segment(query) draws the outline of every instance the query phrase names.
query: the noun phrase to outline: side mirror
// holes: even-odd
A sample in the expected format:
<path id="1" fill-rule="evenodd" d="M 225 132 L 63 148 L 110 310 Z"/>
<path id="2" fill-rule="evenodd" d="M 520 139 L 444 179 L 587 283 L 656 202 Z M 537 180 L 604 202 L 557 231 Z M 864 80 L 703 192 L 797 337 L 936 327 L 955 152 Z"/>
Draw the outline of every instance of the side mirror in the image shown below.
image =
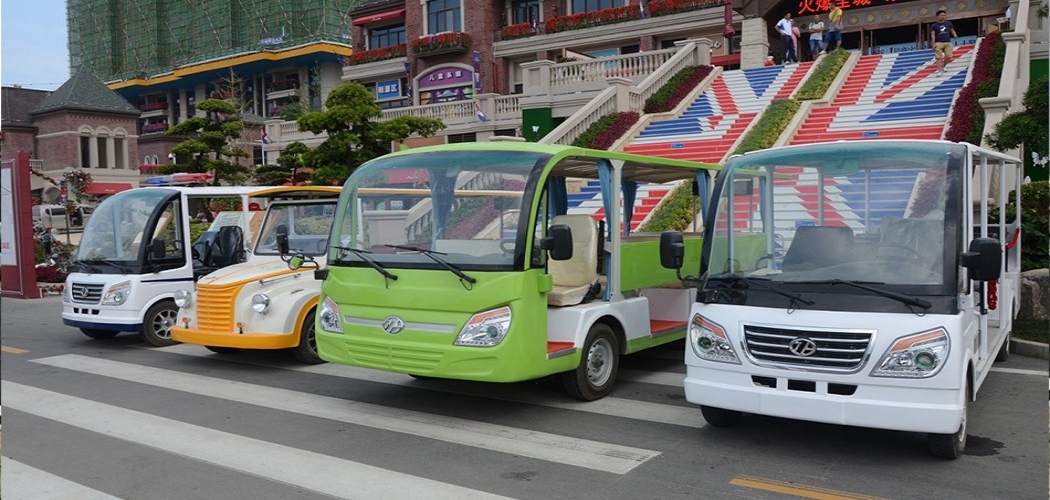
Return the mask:
<path id="1" fill-rule="evenodd" d="M 1002 254 L 999 241 L 993 238 L 975 238 L 970 242 L 969 251 L 962 253 L 962 265 L 969 270 L 969 279 L 977 281 L 993 281 L 999 279 L 1001 270 Z"/>
<path id="2" fill-rule="evenodd" d="M 683 265 L 685 250 L 683 235 L 678 232 L 663 232 L 660 237 L 660 259 L 662 267 L 669 269 L 680 269 Z"/>
<path id="3" fill-rule="evenodd" d="M 542 239 L 539 246 L 544 250 L 548 251 L 549 255 L 552 260 L 567 260 L 573 258 L 573 244 L 571 228 L 567 225 L 559 224 L 548 227 L 548 236 Z"/>
<path id="4" fill-rule="evenodd" d="M 289 241 L 288 237 L 287 226 L 282 224 L 276 228 L 276 239 L 279 253 L 282 255 L 285 255 L 289 253 Z"/>
<path id="5" fill-rule="evenodd" d="M 296 270 L 302 267 L 305 261 L 305 257 L 301 254 L 296 254 L 291 257 L 288 262 L 288 267 L 293 270 Z"/>
<path id="6" fill-rule="evenodd" d="M 151 258 L 155 260 L 164 259 L 166 256 L 166 241 L 162 238 L 156 238 L 151 241 L 149 248 Z"/>

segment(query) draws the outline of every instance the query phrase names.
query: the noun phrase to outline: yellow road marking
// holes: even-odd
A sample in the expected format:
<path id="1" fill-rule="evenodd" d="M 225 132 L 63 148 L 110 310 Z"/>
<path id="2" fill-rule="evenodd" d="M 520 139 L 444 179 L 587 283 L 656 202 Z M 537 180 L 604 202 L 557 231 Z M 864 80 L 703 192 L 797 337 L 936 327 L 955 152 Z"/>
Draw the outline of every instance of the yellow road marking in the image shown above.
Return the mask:
<path id="1" fill-rule="evenodd" d="M 9 353 L 18 354 L 22 354 L 30 351 L 22 349 L 1 345 L 0 346 L 0 351 Z"/>
<path id="2" fill-rule="evenodd" d="M 842 499 L 865 500 L 877 500 L 881 498 L 871 496 L 822 488 L 798 485 L 793 483 L 744 475 L 740 475 L 731 480 L 730 484 L 805 498 L 820 500 L 835 500 Z"/>

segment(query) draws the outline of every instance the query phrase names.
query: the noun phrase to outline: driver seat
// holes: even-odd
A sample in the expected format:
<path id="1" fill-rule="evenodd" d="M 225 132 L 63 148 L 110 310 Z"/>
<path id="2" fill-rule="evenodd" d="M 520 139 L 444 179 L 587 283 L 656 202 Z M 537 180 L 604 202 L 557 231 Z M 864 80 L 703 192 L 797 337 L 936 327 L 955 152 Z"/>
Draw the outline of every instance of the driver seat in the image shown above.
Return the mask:
<path id="1" fill-rule="evenodd" d="M 558 306 L 567 306 L 580 304 L 598 281 L 598 244 L 599 236 L 596 223 L 590 215 L 558 215 L 551 220 L 551 225 L 563 224 L 569 226 L 573 240 L 573 256 L 569 259 L 560 261 L 548 260 L 548 272 L 552 277 L 553 287 L 547 296 L 549 305 Z"/>

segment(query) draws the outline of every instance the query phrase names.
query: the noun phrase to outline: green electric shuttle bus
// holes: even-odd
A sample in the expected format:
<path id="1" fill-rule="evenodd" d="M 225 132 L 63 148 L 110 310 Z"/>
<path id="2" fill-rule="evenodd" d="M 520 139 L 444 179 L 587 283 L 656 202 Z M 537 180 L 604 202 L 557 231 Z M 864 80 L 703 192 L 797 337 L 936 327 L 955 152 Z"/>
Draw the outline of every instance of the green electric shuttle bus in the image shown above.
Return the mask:
<path id="1" fill-rule="evenodd" d="M 675 272 L 660 266 L 659 235 L 630 233 L 636 197 L 656 189 L 666 191 L 683 181 L 694 182 L 706 195 L 708 174 L 716 165 L 556 145 L 503 141 L 426 147 L 389 154 L 360 166 L 345 184 L 333 226 L 326 267 L 315 274 L 323 281 L 316 330 L 318 354 L 327 361 L 429 377 L 495 382 L 515 382 L 558 374 L 570 396 L 590 401 L 608 395 L 616 377 L 620 356 L 683 338 L 696 290 L 682 286 Z M 684 234 L 685 259 L 699 259 L 701 243 L 698 231 Z"/>

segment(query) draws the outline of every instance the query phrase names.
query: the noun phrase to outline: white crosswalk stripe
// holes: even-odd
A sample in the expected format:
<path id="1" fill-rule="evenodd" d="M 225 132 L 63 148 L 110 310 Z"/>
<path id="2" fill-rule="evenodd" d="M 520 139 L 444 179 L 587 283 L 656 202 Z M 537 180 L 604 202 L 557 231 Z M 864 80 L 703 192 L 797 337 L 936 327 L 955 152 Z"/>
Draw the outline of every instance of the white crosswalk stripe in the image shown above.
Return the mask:
<path id="1" fill-rule="evenodd" d="M 596 401 L 586 402 L 570 400 L 553 400 L 546 394 L 538 394 L 521 391 L 509 391 L 500 386 L 451 384 L 441 381 L 420 382 L 402 374 L 336 364 L 288 367 L 292 370 L 348 379 L 368 381 L 401 386 L 423 387 L 427 389 L 488 398 L 571 410 L 703 429 L 706 425 L 697 408 L 670 405 L 612 397 L 606 397 Z M 661 373 L 643 376 L 637 372 L 625 370 L 628 376 L 619 380 L 631 380 L 631 375 L 638 377 L 638 381 L 681 387 L 685 375 Z M 162 349 L 165 351 L 189 356 L 204 357 L 212 356 L 205 348 L 182 344 Z M 644 377 L 649 377 L 660 382 L 650 382 Z M 226 358 L 232 361 L 242 361 Z"/>
<path id="2" fill-rule="evenodd" d="M 0 384 L 5 406 L 30 414 L 130 442 L 295 486 L 339 498 L 424 498 L 440 500 L 507 498 L 480 491 L 405 474 L 334 457 L 219 431 L 158 416 L 121 408 L 7 381 Z M 27 498 L 9 490 L 5 472 L 4 494 L 11 498 Z"/>
<path id="3" fill-rule="evenodd" d="M 5 456 L 0 461 L 3 471 L 3 492 L 7 494 L 9 498 L 16 498 L 22 500 L 114 500 L 118 498 L 81 485 L 9 458 Z"/>
<path id="4" fill-rule="evenodd" d="M 659 454 L 658 452 L 463 419 L 334 398 L 151 367 L 75 355 L 61 355 L 33 361 L 45 365 L 196 394 L 376 428 L 469 446 L 619 474 L 624 474 Z"/>

